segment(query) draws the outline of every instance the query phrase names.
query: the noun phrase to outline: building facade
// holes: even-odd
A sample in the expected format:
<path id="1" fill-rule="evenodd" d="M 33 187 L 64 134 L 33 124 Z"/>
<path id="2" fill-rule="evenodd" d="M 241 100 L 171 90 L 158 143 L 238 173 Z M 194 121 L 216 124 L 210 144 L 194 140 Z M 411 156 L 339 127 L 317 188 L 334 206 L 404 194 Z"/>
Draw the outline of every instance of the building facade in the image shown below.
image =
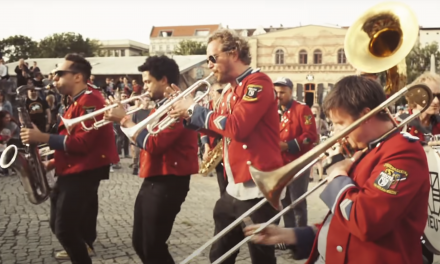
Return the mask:
<path id="1" fill-rule="evenodd" d="M 432 42 L 437 42 L 439 45 L 439 51 L 440 49 L 440 28 L 425 28 L 421 27 L 419 31 L 419 40 L 422 47 L 434 43 Z"/>
<path id="2" fill-rule="evenodd" d="M 205 43 L 210 35 L 215 31 L 221 27 L 220 23 L 215 25 L 207 25 L 185 26 L 154 27 L 152 29 L 150 35 L 150 55 L 173 55 L 176 48 L 181 41 L 186 40 L 196 41 Z"/>
<path id="3" fill-rule="evenodd" d="M 144 56 L 149 50 L 149 45 L 135 41 L 127 39 L 123 40 L 104 40 L 100 41 L 101 47 L 98 53 L 100 57 L 123 57 L 140 56 Z"/>
<path id="4" fill-rule="evenodd" d="M 325 96 L 334 84 L 343 77 L 349 75 L 356 73 L 356 69 L 347 62 L 344 51 L 344 41 L 347 30 L 347 28 L 310 25 L 270 32 L 255 36 L 249 38 L 252 58 L 251 67 L 258 68 L 265 73 L 274 81 L 280 77 L 286 77 L 291 79 L 294 84 L 294 99 L 304 102 L 311 107 L 314 104 L 321 104 Z"/>

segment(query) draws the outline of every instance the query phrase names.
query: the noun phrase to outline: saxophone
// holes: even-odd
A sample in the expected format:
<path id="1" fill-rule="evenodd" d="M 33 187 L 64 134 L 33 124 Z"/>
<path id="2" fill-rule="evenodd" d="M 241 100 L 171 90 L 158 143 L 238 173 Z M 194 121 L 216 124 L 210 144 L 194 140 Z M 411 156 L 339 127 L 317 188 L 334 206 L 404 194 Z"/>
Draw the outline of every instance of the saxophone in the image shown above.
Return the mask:
<path id="1" fill-rule="evenodd" d="M 3 152 L 0 157 L 0 167 L 5 168 L 5 169 L 10 167 L 16 171 L 19 175 L 27 197 L 32 204 L 40 204 L 47 200 L 49 197 L 51 189 L 46 176 L 46 172 L 39 154 L 39 149 L 37 144 L 31 144 L 19 149 L 17 146 L 13 145 L 8 146 Z M 26 108 L 27 91 L 31 87 L 24 85 L 17 88 L 17 96 L 16 100 L 18 104 L 18 108 L 17 108 L 22 128 L 33 128 L 29 113 Z M 41 90 L 41 88 L 33 88 L 36 90 Z"/>
<path id="2" fill-rule="evenodd" d="M 200 164 L 199 174 L 203 174 L 201 175 L 206 176 L 216 168 L 218 164 L 222 161 L 223 157 L 223 139 L 220 139 L 220 140 L 214 148 L 208 152 L 208 158 Z"/>

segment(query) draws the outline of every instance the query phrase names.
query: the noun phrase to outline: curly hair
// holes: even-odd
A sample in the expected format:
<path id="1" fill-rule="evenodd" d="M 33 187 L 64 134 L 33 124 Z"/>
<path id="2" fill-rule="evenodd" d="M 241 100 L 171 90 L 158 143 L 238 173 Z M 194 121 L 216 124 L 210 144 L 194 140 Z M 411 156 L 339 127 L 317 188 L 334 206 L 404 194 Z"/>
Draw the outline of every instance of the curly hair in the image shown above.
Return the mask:
<path id="1" fill-rule="evenodd" d="M 411 84 L 412 85 L 423 83 L 424 83 L 427 81 L 432 81 L 440 85 L 440 75 L 435 73 L 429 72 L 425 72 L 422 74 L 414 80 Z"/>
<path id="2" fill-rule="evenodd" d="M 239 58 L 245 65 L 250 65 L 251 59 L 250 48 L 248 42 L 242 37 L 238 35 L 235 31 L 227 29 L 221 29 L 216 31 L 210 36 L 208 40 L 208 44 L 214 40 L 218 40 L 223 44 L 222 50 L 223 52 L 236 50 Z"/>
<path id="3" fill-rule="evenodd" d="M 174 60 L 166 56 L 162 55 L 163 56 L 152 56 L 147 58 L 144 64 L 143 64 L 137 68 L 141 72 L 148 71 L 150 75 L 152 75 L 156 80 L 160 80 L 164 77 L 166 77 L 169 84 L 178 84 L 180 76 L 179 66 L 177 64 Z"/>

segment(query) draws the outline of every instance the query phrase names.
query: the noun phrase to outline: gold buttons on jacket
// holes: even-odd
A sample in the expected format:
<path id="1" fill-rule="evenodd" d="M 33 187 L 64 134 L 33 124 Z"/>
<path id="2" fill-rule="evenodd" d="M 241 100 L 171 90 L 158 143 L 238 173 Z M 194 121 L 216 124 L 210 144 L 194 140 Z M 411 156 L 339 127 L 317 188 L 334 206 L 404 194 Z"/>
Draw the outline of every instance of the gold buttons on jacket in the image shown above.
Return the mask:
<path id="1" fill-rule="evenodd" d="M 233 100 L 236 100 L 236 96 L 235 97 L 234 95 Z"/>
<path id="2" fill-rule="evenodd" d="M 71 166 L 69 163 L 68 165 L 69 169 Z"/>
<path id="3" fill-rule="evenodd" d="M 74 102 L 75 107 L 77 104 L 77 102 Z"/>
<path id="4" fill-rule="evenodd" d="M 340 246 L 337 246 L 336 248 L 338 252 L 342 252 L 343 250 L 344 249 Z"/>
<path id="5" fill-rule="evenodd" d="M 243 145 L 243 149 L 247 149 L 247 145 Z"/>
<path id="6" fill-rule="evenodd" d="M 417 134 L 418 132 L 418 130 L 416 130 L 413 132 Z"/>
<path id="7" fill-rule="evenodd" d="M 106 158 L 106 156 L 104 155 L 100 156 L 103 158 Z"/>
<path id="8" fill-rule="evenodd" d="M 242 82 L 241 83 L 240 81 L 239 86 L 242 86 Z"/>
<path id="9" fill-rule="evenodd" d="M 176 163 L 175 161 L 174 166 L 177 166 L 177 162 Z"/>
<path id="10" fill-rule="evenodd" d="M 251 161 L 247 161 L 247 165 L 251 165 Z"/>

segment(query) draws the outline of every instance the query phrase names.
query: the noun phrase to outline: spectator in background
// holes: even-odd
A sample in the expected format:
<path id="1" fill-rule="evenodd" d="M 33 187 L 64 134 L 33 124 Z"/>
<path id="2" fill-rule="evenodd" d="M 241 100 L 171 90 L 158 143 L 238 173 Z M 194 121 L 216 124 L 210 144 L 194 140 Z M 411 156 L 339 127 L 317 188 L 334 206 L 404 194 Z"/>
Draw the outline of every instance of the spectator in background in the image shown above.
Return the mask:
<path id="1" fill-rule="evenodd" d="M 0 90 L 0 111 L 5 111 L 11 114 L 13 114 L 13 109 L 11 104 L 6 98 L 5 92 L 2 90 Z"/>
<path id="2" fill-rule="evenodd" d="M 3 80 L 7 80 L 9 79 L 8 68 L 4 63 L 4 61 L 1 57 L 0 60 L 0 79 Z"/>
<path id="3" fill-rule="evenodd" d="M 7 146 L 12 145 L 16 145 L 17 147 L 21 147 L 21 142 L 19 136 L 19 131 L 20 131 L 19 127 L 17 123 L 11 119 L 11 116 L 9 112 L 5 111 L 0 111 L 0 136 L 1 140 L 0 145 L 0 151 L 2 152 L 6 147 Z M 16 175 L 14 171 L 13 170 L 10 174 L 8 169 L 1 169 L 0 174 L 2 176 Z"/>
<path id="4" fill-rule="evenodd" d="M 24 59 L 20 59 L 19 62 L 14 71 L 15 71 L 17 80 L 17 87 L 28 84 L 27 83 L 27 79 L 32 76 L 30 76 L 30 71 L 26 65 L 24 61 Z"/>
<path id="5" fill-rule="evenodd" d="M 37 92 L 33 86 L 28 90 L 28 97 L 26 101 L 26 108 L 30 116 L 31 120 L 38 128 L 41 132 L 45 132 L 49 131 L 51 120 L 51 114 L 50 109 L 47 102 L 39 97 Z"/>
<path id="6" fill-rule="evenodd" d="M 41 71 L 39 67 L 38 68 L 37 63 L 35 60 L 33 63 L 33 66 L 30 67 L 30 71 L 33 75 L 34 77 L 36 73 L 41 73 Z"/>
<path id="7" fill-rule="evenodd" d="M 321 118 L 321 109 L 319 105 L 316 104 L 312 106 L 311 110 L 315 118 L 315 121 L 318 134 L 319 138 L 316 144 L 319 144 L 323 136 L 328 136 L 328 126 L 326 120 Z M 313 166 L 312 172 L 313 172 L 316 167 L 318 171 L 319 181 L 322 181 L 323 173 L 323 168 L 322 163 L 323 162 L 319 161 Z M 310 181 L 313 181 L 313 174 L 314 173 L 310 173 Z"/>

